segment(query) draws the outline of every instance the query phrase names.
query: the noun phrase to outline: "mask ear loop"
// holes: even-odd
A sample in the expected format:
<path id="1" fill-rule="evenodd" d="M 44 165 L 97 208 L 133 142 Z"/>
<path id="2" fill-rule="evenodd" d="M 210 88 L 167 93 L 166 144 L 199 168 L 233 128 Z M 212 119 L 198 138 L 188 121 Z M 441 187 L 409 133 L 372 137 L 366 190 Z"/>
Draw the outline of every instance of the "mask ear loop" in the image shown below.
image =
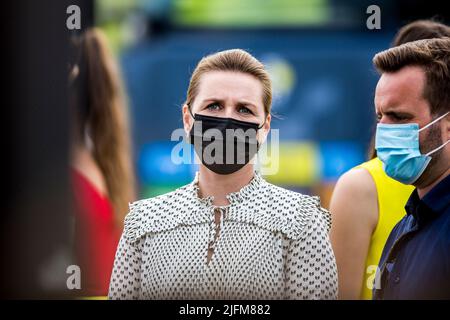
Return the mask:
<path id="1" fill-rule="evenodd" d="M 263 128 L 263 127 L 265 124 L 267 120 L 267 116 L 266 116 L 262 125 L 257 127 L 258 129 L 258 130 L 262 128 Z"/>
<path id="2" fill-rule="evenodd" d="M 192 112 L 191 108 L 190 103 L 186 103 L 187 107 L 188 105 L 188 110 L 192 118 L 195 120 L 195 117 L 193 113 Z M 189 143 L 191 143 L 191 138 L 189 134 L 187 134 L 186 137 L 186 141 Z"/>
<path id="3" fill-rule="evenodd" d="M 450 112 L 447 112 L 422 128 L 418 130 L 419 132 L 429 127 L 443 118 L 449 114 Z M 448 141 L 446 142 L 440 146 L 432 150 L 425 155 L 425 156 L 429 156 L 434 153 L 446 146 L 450 141 L 450 140 L 446 140 Z"/>
<path id="4" fill-rule="evenodd" d="M 188 109 L 190 114 L 193 119 L 195 119 L 195 117 L 193 113 L 192 112 L 190 103 L 187 103 Z"/>
<path id="5" fill-rule="evenodd" d="M 263 127 L 265 124 L 267 120 L 267 117 L 269 116 L 266 116 L 262 125 L 257 127 L 258 130 L 262 128 L 263 128 Z M 257 148 L 259 151 L 260 144 L 258 140 L 257 141 Z"/>
<path id="6" fill-rule="evenodd" d="M 426 154 L 426 156 L 429 156 L 434 153 L 446 146 L 450 141 L 450 140 L 446 140 L 448 141 L 446 142 L 440 146 L 431 151 Z"/>
<path id="7" fill-rule="evenodd" d="M 448 112 L 444 114 L 431 122 L 422 128 L 417 131 L 421 132 L 423 130 L 424 130 L 440 120 L 449 114 L 450 112 Z"/>

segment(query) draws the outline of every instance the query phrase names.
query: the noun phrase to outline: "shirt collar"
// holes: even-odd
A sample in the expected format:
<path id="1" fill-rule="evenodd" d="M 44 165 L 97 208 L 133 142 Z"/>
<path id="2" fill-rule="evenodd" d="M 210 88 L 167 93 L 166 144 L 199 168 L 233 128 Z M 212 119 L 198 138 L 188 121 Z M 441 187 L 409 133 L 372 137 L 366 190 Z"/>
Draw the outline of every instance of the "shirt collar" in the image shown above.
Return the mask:
<path id="1" fill-rule="evenodd" d="M 450 175 L 441 181 L 432 189 L 421 199 L 419 197 L 416 188 L 412 193 L 405 207 L 408 214 L 413 216 L 417 220 L 420 225 L 436 218 L 446 210 L 450 203 Z"/>

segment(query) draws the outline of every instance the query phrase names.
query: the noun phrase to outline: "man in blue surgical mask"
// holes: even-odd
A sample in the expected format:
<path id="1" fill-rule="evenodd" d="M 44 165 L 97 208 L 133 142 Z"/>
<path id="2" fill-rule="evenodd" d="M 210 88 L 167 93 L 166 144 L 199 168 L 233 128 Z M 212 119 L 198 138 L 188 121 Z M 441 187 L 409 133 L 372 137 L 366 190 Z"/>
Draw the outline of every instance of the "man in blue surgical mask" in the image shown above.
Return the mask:
<path id="1" fill-rule="evenodd" d="M 407 214 L 392 231 L 384 248 L 374 286 L 374 299 L 450 299 L 450 143 L 450 43 L 450 38 L 414 41 L 376 54 L 373 62 L 381 75 L 375 94 L 375 106 L 378 119 L 375 148 L 387 175 L 405 184 L 411 184 L 416 187 L 405 207 Z"/>

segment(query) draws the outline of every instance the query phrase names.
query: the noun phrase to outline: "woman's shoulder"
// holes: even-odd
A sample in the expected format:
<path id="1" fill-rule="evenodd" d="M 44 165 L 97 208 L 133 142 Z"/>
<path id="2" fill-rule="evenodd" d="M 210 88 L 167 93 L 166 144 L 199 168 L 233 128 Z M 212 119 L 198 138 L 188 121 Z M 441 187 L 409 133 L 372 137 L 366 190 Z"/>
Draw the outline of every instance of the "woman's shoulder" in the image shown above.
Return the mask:
<path id="1" fill-rule="evenodd" d="M 264 187 L 259 194 L 256 195 L 257 199 L 253 204 L 262 214 L 258 215 L 257 219 L 262 220 L 262 224 L 268 223 L 272 229 L 282 231 L 289 239 L 297 240 L 306 237 L 310 228 L 314 228 L 320 225 L 328 233 L 331 227 L 331 216 L 329 212 L 321 206 L 320 197 L 303 194 L 298 192 L 286 189 L 266 182 Z"/>
<path id="2" fill-rule="evenodd" d="M 193 210 L 193 201 L 188 201 L 193 197 L 189 194 L 192 192 L 190 184 L 167 193 L 157 196 L 136 201 L 129 204 L 129 211 L 125 218 L 124 225 L 124 236 L 131 241 L 135 241 L 147 233 L 159 232 L 175 228 L 179 223 L 181 213 L 187 210 Z"/>

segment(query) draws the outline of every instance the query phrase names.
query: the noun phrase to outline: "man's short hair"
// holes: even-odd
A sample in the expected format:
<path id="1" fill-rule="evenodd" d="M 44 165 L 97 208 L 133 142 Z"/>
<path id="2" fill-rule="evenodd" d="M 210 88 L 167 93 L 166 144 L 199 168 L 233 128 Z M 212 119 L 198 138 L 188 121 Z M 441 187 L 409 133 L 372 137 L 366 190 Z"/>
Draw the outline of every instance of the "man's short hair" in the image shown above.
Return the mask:
<path id="1" fill-rule="evenodd" d="M 410 42 L 389 49 L 376 54 L 372 60 L 377 70 L 381 73 L 394 73 L 407 66 L 418 66 L 425 72 L 426 78 L 426 82 L 424 88 L 423 96 L 428 102 L 430 106 L 430 113 L 433 115 L 440 115 L 449 111 L 450 107 L 450 38 L 442 38 L 438 39 L 429 39 Z"/>

